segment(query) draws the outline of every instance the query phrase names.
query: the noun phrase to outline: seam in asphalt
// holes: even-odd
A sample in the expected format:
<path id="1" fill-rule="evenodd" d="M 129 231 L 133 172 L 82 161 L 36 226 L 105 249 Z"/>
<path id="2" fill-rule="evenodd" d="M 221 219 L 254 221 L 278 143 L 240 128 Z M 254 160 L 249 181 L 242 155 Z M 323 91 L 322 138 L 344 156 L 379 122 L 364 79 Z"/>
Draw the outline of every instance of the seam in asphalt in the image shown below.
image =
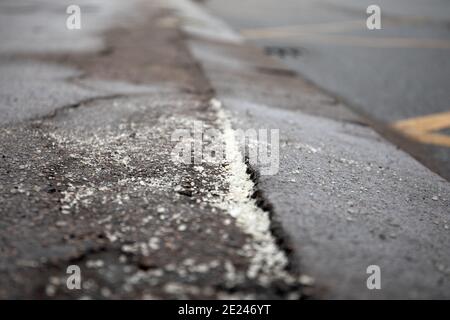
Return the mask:
<path id="1" fill-rule="evenodd" d="M 282 270 L 278 270 L 280 274 L 274 276 L 280 279 L 290 279 L 290 284 L 283 291 L 288 292 L 296 292 L 300 295 L 296 298 L 303 299 L 309 299 L 314 297 L 314 290 L 304 290 L 306 285 L 302 285 L 299 263 L 293 253 L 293 246 L 290 238 L 283 228 L 280 222 L 276 218 L 275 208 L 265 195 L 262 189 L 258 188 L 260 174 L 256 169 L 251 166 L 245 155 L 240 154 L 241 158 L 236 161 L 240 161 L 245 168 L 245 174 L 251 183 L 251 188 L 248 195 L 248 204 L 236 202 L 244 207 L 249 205 L 253 207 L 253 214 L 261 214 L 261 218 L 267 217 L 269 224 L 268 228 L 269 238 L 273 243 L 285 261 Z M 211 88 L 213 97 L 217 97 L 217 91 L 207 72 L 199 59 L 192 50 L 192 48 L 188 45 L 186 46 L 191 54 L 192 58 L 196 61 L 201 72 Z M 217 111 L 218 119 L 228 123 L 221 123 L 222 130 L 227 131 L 227 126 L 234 132 L 233 126 L 229 118 L 231 116 L 224 109 L 221 102 L 219 102 L 220 106 Z M 279 72 L 284 75 L 295 76 L 296 72 L 274 70 L 270 69 L 265 72 Z M 180 26 L 180 32 L 184 41 L 188 41 L 189 37 L 189 31 L 185 30 Z M 229 153 L 227 148 L 227 158 L 232 157 Z M 205 11 L 201 14 L 209 15 Z M 242 226 L 245 232 L 246 226 Z M 242 181 L 243 185 L 246 182 Z"/>
<path id="2" fill-rule="evenodd" d="M 229 113 L 224 110 L 221 102 L 214 98 L 211 102 L 212 107 L 216 110 L 220 126 L 223 131 L 223 139 L 225 143 L 225 148 L 230 170 L 227 178 L 229 186 L 229 190 L 225 199 L 225 210 L 236 219 L 237 223 L 244 232 L 253 238 L 254 252 L 248 273 L 262 277 L 266 276 L 271 283 L 279 282 L 285 284 L 281 287 L 274 287 L 280 294 L 292 299 L 306 299 L 299 275 L 298 268 L 294 268 L 289 242 L 279 223 L 275 223 L 273 207 L 257 187 L 257 179 L 258 173 L 252 169 L 245 157 L 240 150 L 235 136 L 236 132 L 232 125 Z"/>
<path id="3" fill-rule="evenodd" d="M 80 101 L 62 106 L 45 115 L 34 118 L 28 119 L 24 122 L 30 122 L 46 120 L 53 119 L 63 112 L 72 109 L 76 109 L 80 107 L 97 101 L 108 100 L 118 99 L 126 97 L 130 97 L 130 95 L 116 94 L 110 94 L 108 95 L 103 95 L 80 100 Z"/>

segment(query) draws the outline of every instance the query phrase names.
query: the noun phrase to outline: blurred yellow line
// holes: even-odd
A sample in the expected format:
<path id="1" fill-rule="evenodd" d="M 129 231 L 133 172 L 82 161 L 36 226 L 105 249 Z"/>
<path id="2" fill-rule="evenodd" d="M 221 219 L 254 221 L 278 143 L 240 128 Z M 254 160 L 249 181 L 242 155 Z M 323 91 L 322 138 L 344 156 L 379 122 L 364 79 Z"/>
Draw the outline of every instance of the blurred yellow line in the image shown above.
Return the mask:
<path id="1" fill-rule="evenodd" d="M 366 20 L 347 20 L 349 21 L 332 22 L 318 23 L 295 25 L 272 27 L 249 28 L 240 30 L 240 33 L 247 38 L 255 38 L 259 39 L 264 38 L 288 37 L 312 33 L 333 33 L 358 29 L 362 30 L 366 30 Z M 383 20 L 383 26 L 414 25 L 430 22 L 430 20 L 424 17 L 385 17 Z"/>
<path id="2" fill-rule="evenodd" d="M 444 147 L 449 147 L 450 149 L 450 136 L 448 136 L 441 134 L 432 134 L 420 133 L 422 134 L 416 133 L 408 133 L 405 135 L 409 137 L 409 138 L 421 143 L 426 144 L 430 144 L 439 146 Z"/>
<path id="3" fill-rule="evenodd" d="M 374 37 L 352 36 L 328 35 L 311 35 L 306 40 L 318 42 L 322 42 L 354 46 L 376 47 L 391 48 L 422 48 L 445 49 L 450 49 L 450 41 L 446 40 L 436 39 L 414 38 L 394 37 Z"/>
<path id="4" fill-rule="evenodd" d="M 294 35 L 292 34 L 285 37 L 288 38 L 293 38 L 297 41 L 316 43 L 323 43 L 339 45 L 356 46 L 371 47 L 394 48 L 420 48 L 443 49 L 450 49 L 450 41 L 441 39 L 414 38 L 398 37 L 372 37 L 356 36 L 334 35 L 329 35 L 304 32 Z M 258 39 L 257 37 L 253 37 L 250 39 Z"/>
<path id="5" fill-rule="evenodd" d="M 334 34 L 325 34 L 351 30 L 357 28 L 365 29 L 365 25 L 363 21 L 348 21 L 339 23 L 329 23 L 298 26 L 292 26 L 268 28 L 254 29 L 247 29 L 241 30 L 241 34 L 248 39 L 271 39 L 282 38 L 314 43 L 326 43 L 338 45 L 371 47 L 392 48 L 421 48 L 444 49 L 450 49 L 450 40 L 442 39 L 417 38 L 403 37 L 387 37 L 365 36 L 338 35 Z"/>
<path id="6" fill-rule="evenodd" d="M 277 27 L 257 28 L 251 29 L 243 29 L 239 31 L 244 37 L 257 39 L 266 38 L 287 37 L 313 33 L 318 33 L 325 32 L 329 33 L 336 32 L 347 31 L 360 28 L 365 28 L 366 26 L 364 20 L 354 20 L 350 21 L 327 23 L 314 24 L 298 25 L 285 26 Z"/>
<path id="7" fill-rule="evenodd" d="M 442 129 L 450 127 L 450 111 L 436 114 L 429 115 L 411 119 L 401 120 L 395 123 L 396 127 L 403 130 L 411 130 L 413 129 L 423 131 L 433 131 Z"/>
<path id="8" fill-rule="evenodd" d="M 422 143 L 431 144 L 448 147 L 450 147 L 450 136 L 438 133 L 436 131 L 448 128 L 450 128 L 450 111 L 447 112 L 409 119 L 399 121 L 391 125 L 393 128 L 412 139 Z"/>

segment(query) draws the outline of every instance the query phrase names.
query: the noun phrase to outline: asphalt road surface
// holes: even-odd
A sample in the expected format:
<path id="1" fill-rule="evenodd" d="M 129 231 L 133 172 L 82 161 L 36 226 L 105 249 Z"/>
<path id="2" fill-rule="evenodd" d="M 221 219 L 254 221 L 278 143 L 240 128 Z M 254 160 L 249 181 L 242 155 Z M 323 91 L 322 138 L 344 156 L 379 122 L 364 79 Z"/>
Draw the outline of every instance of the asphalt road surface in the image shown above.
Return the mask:
<path id="1" fill-rule="evenodd" d="M 255 128 L 279 128 L 280 137 L 279 160 L 279 171 L 272 175 L 263 175 L 265 164 L 249 162 L 249 169 L 253 174 L 259 204 L 271 213 L 272 231 L 289 257 L 292 269 L 297 268 L 314 280 L 314 295 L 323 299 L 414 299 L 447 298 L 450 291 L 449 220 L 449 183 L 432 172 L 374 132 L 370 126 L 363 125 L 346 107 L 316 87 L 295 76 L 292 71 L 275 59 L 271 59 L 258 48 L 234 42 L 230 35 L 219 38 L 218 34 L 226 34 L 220 24 L 199 14 L 185 15 L 185 31 L 194 36 L 188 40 L 191 50 L 210 81 L 217 97 L 232 115 L 234 128 L 244 130 Z M 378 265 L 382 271 L 382 290 L 368 290 L 366 269 L 370 265 Z M 209 39 L 198 35 L 212 29 Z"/>
<path id="2" fill-rule="evenodd" d="M 407 141 L 397 142 L 432 169 L 448 179 L 450 175 L 450 58 L 450 2 L 441 0 L 426 1 L 422 0 L 407 1 L 403 0 L 392 1 L 382 0 L 376 2 L 381 8 L 382 30 L 368 30 L 366 26 L 366 8 L 374 1 L 338 0 L 231 0 L 227 1 L 209 0 L 204 3 L 213 13 L 220 16 L 247 39 L 266 49 L 270 53 L 281 57 L 287 65 L 309 80 L 343 100 L 358 113 L 364 115 L 384 133 L 395 127 L 394 136 L 399 132 L 408 137 Z"/>
<path id="3" fill-rule="evenodd" d="M 0 0 L 0 203 L 0 299 L 251 299 L 346 298 L 363 299 L 448 298 L 450 293 L 450 184 L 378 135 L 345 106 L 253 46 L 242 44 L 231 30 L 188 0 L 166 1 L 77 0 L 83 11 L 82 30 L 66 29 L 66 9 L 71 0 Z M 244 162 L 234 129 L 258 129 L 261 146 L 268 143 L 260 133 L 263 128 L 279 129 L 279 141 L 272 140 L 270 162 L 271 174 L 264 176 L 265 160 Z M 196 147 L 190 162 L 176 161 L 180 141 L 174 137 L 179 131 L 196 133 L 198 121 L 204 129 L 215 129 L 218 135 L 205 131 L 202 147 L 222 144 L 226 158 L 211 162 L 208 154 L 198 163 Z M 382 290 L 368 290 L 366 269 L 373 264 L 381 268 Z M 403 129 L 413 125 L 434 129 L 445 124 L 445 117 L 403 123 Z M 79 267 L 79 290 L 68 287 L 68 272 L 73 265 Z"/>

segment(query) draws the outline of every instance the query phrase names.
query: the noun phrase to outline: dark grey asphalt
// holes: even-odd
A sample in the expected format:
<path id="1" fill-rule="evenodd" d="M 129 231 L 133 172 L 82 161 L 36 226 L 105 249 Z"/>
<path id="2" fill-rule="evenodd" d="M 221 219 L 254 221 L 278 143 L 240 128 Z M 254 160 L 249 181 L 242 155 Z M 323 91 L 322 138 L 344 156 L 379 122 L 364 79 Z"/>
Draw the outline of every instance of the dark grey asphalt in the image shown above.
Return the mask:
<path id="1" fill-rule="evenodd" d="M 213 92 L 195 60 L 191 56 L 179 31 L 171 22 L 175 19 L 165 10 L 146 1 L 85 0 L 79 5 L 90 10 L 81 32 L 65 30 L 64 18 L 67 3 L 56 0 L 28 1 L 2 1 L 0 7 L 2 28 L 0 35 L 0 253 L 0 299 L 79 299 L 258 298 L 299 298 L 302 293 L 296 274 L 285 271 L 287 260 L 275 244 L 268 227 L 249 233 L 231 214 L 231 208 L 236 202 L 230 190 L 233 173 L 227 162 L 177 163 L 172 152 L 179 139 L 172 138 L 177 129 L 191 131 L 194 122 L 202 122 L 205 127 L 221 129 L 220 116 L 210 100 Z M 81 289 L 68 290 L 66 269 L 69 265 L 78 265 L 81 271 Z M 238 194 L 246 203 L 246 213 L 258 214 L 256 201 L 249 201 L 252 191 L 251 186 Z M 10 35 L 12 30 L 23 30 L 21 34 Z M 245 178 L 245 163 L 240 163 Z"/>
<path id="2" fill-rule="evenodd" d="M 233 117 L 235 127 L 240 129 L 259 128 L 280 129 L 280 171 L 273 175 L 256 175 L 256 187 L 271 212 L 273 228 L 284 248 L 291 253 L 291 262 L 304 273 L 315 278 L 314 296 L 318 298 L 387 299 L 424 298 L 450 298 L 450 234 L 449 230 L 450 212 L 450 187 L 449 183 L 391 144 L 367 126 L 361 124 L 344 106 L 288 71 L 285 66 L 267 57 L 257 48 L 233 42 L 217 42 L 217 36 L 202 38 L 194 33 L 189 47 L 203 67 L 220 99 Z M 381 290 L 368 290 L 366 267 L 377 264 L 381 269 Z M 210 29 L 209 19 L 201 19 L 199 14 L 186 17 L 187 32 L 197 28 Z M 262 166 L 254 165 L 253 169 L 258 173 Z"/>
<path id="3" fill-rule="evenodd" d="M 284 62 L 303 76 L 346 101 L 356 112 L 367 116 L 381 125 L 388 125 L 396 121 L 450 110 L 450 2 L 441 0 L 389 1 L 376 1 L 382 10 L 382 30 L 368 31 L 365 24 L 366 15 L 365 10 L 374 1 L 338 0 L 233 0 L 227 1 L 209 0 L 204 2 L 211 12 L 221 17 L 238 31 L 242 31 L 272 27 L 284 27 L 297 26 L 295 36 L 253 36 L 248 39 L 262 47 L 272 46 L 298 48 L 301 54 L 297 57 L 284 57 Z M 440 146 L 403 146 L 407 150 L 443 176 L 450 178 L 450 151 L 448 147 Z M 414 44 L 402 45 L 396 40 L 381 42 L 378 38 L 413 38 Z M 353 27 L 339 31 L 342 23 L 355 21 Z M 422 47 L 430 39 L 438 39 L 439 43 L 427 48 Z M 312 32 L 313 36 L 305 36 L 298 33 L 307 30 Z M 350 40 L 344 37 L 358 37 Z M 327 25 L 325 32 L 323 24 Z"/>
<path id="4" fill-rule="evenodd" d="M 343 104 L 299 78 L 251 46 L 217 41 L 222 36 L 234 37 L 218 23 L 185 4 L 190 25 L 214 37 L 208 40 L 180 33 L 170 12 L 147 1 L 84 0 L 88 13 L 82 32 L 69 34 L 64 27 L 66 1 L 2 1 L 1 7 L 0 89 L 0 221 L 0 298 L 298 298 L 303 296 L 367 298 L 448 298 L 450 293 L 449 184 L 377 135 Z M 218 129 L 230 155 L 238 154 L 232 127 L 280 128 L 280 173 L 258 178 L 259 167 L 248 168 L 239 157 L 226 162 L 190 165 L 171 162 L 174 143 L 171 137 L 176 129 L 190 129 L 194 121 L 201 121 L 208 127 Z M 368 291 L 365 285 L 365 267 L 377 263 L 382 269 L 382 291 Z M 72 291 L 66 287 L 66 267 L 73 263 L 82 269 L 82 290 Z M 6 30 L 21 30 L 15 34 Z"/>

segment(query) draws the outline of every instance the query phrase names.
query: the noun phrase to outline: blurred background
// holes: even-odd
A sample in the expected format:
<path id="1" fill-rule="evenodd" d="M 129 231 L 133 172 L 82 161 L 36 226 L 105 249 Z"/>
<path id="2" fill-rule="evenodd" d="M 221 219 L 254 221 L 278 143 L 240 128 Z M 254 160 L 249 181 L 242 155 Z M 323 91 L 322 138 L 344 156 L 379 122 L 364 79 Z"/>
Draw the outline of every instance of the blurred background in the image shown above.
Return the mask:
<path id="1" fill-rule="evenodd" d="M 380 0 L 376 1 L 354 0 L 202 0 L 203 4 L 241 33 L 244 38 L 265 49 L 267 53 L 283 59 L 286 64 L 307 79 L 344 101 L 358 113 L 366 117 L 380 131 L 444 177 L 450 179 L 450 0 Z M 367 30 L 366 21 L 369 16 L 366 12 L 368 5 L 377 4 L 381 9 L 381 30 Z"/>

